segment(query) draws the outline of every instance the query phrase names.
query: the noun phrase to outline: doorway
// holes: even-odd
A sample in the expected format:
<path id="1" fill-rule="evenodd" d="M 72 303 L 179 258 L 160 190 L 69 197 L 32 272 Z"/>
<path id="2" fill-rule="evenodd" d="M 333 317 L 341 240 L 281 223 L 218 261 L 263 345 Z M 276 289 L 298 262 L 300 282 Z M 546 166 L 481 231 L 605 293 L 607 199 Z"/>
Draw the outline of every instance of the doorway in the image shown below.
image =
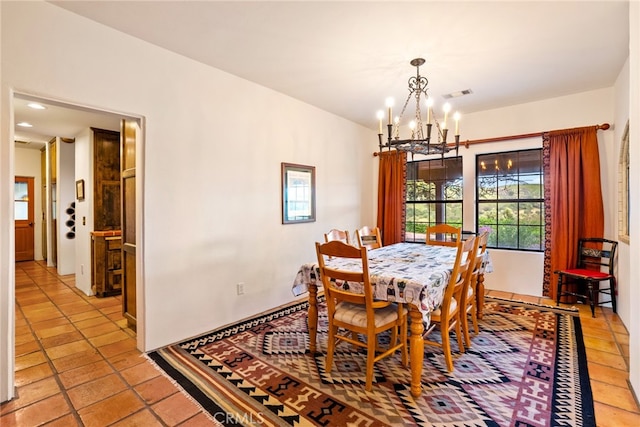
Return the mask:
<path id="1" fill-rule="evenodd" d="M 35 251 L 34 208 L 35 201 L 34 194 L 34 177 L 29 177 L 15 176 L 14 197 L 15 243 L 15 260 L 16 262 L 33 260 Z"/>
<path id="2" fill-rule="evenodd" d="M 40 156 L 46 160 L 44 171 L 35 172 L 35 192 L 22 200 L 16 200 L 16 204 L 42 198 L 42 203 L 36 202 L 33 220 L 37 228 L 34 234 L 35 244 L 25 245 L 38 248 L 30 257 L 37 262 L 45 258 L 49 262 L 55 249 L 51 246 L 60 247 L 55 241 L 64 232 L 63 240 L 70 240 L 75 248 L 72 255 L 58 251 L 57 258 L 64 256 L 73 263 L 75 274 L 74 279 L 79 275 L 91 275 L 90 238 L 88 234 L 92 225 L 87 214 L 91 207 L 78 198 L 76 177 L 84 175 L 88 192 L 91 178 L 89 155 L 91 139 L 91 129 L 103 129 L 119 131 L 123 120 L 133 123 L 136 129 L 136 142 L 142 144 L 142 116 L 126 115 L 69 104 L 59 101 L 23 94 L 14 94 L 12 107 L 14 123 L 29 122 L 33 124 L 32 134 L 15 126 L 14 174 L 17 186 L 20 178 L 32 174 L 22 172 L 24 158 Z M 144 349 L 144 323 L 137 321 L 137 349 Z M 55 121 L 48 120 L 45 127 L 37 128 L 38 115 L 49 114 L 55 116 Z M 58 141 L 58 155 L 48 156 L 51 140 Z M 62 222 L 59 233 L 52 235 L 53 226 L 52 221 L 59 217 Z M 23 199 L 22 181 L 15 191 L 16 197 Z M 143 280 L 137 279 L 137 292 L 140 296 L 143 291 Z M 83 147 L 79 149 L 78 135 L 87 139 Z M 54 182 L 50 179 L 52 168 L 57 178 Z M 135 264 L 139 266 L 142 257 L 136 257 Z M 28 104 L 35 104 L 39 108 L 32 110 Z M 141 158 L 143 150 L 138 150 L 137 160 Z M 140 196 L 134 200 L 134 206 L 140 203 Z M 141 223 L 136 226 L 140 239 Z M 65 156 L 59 151 L 73 150 Z M 137 222 L 141 222 L 141 216 L 133 216 Z M 24 224 L 28 227 L 30 222 L 27 217 Z M 88 261 L 79 261 L 84 255 Z M 16 247 L 19 234 L 16 230 Z M 133 268 L 134 273 L 142 268 Z M 142 195 L 141 190 L 134 194 Z M 33 150 L 26 151 L 27 146 Z M 21 203 L 19 208 L 25 210 Z M 143 312 L 139 306 L 138 312 Z M 69 206 L 74 208 L 72 213 Z M 81 235 L 83 228 L 85 235 Z"/>

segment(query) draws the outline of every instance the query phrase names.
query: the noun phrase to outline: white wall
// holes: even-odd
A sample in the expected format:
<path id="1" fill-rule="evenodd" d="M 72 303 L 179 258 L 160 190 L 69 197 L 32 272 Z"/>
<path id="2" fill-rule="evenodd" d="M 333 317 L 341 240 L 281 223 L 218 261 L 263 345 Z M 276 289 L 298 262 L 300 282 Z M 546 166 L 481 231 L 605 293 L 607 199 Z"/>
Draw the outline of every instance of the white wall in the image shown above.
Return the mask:
<path id="1" fill-rule="evenodd" d="M 69 239 L 66 234 L 70 231 L 65 222 L 69 219 L 66 211 L 75 200 L 75 159 L 74 144 L 64 142 L 58 137 L 56 143 L 57 162 L 56 193 L 57 193 L 56 200 L 57 236 L 56 240 L 57 244 L 57 248 L 56 265 L 58 274 L 63 275 L 74 274 L 76 270 L 76 239 Z"/>
<path id="2" fill-rule="evenodd" d="M 630 310 L 630 319 L 627 327 L 630 333 L 630 382 L 635 390 L 636 396 L 640 396 L 640 311 L 637 307 L 640 303 L 640 287 L 637 282 L 640 277 L 640 262 L 638 262 L 638 254 L 640 254 L 640 230 L 638 226 L 640 222 L 640 166 L 640 107 L 640 3 L 634 0 L 630 5 L 630 12 L 629 16 L 630 28 L 629 85 L 630 161 L 630 210 L 631 214 L 630 223 L 630 265 L 629 276 L 634 283 L 630 284 L 628 293 L 631 307 L 636 309 Z"/>
<path id="3" fill-rule="evenodd" d="M 38 149 L 15 147 L 15 175 L 18 176 L 34 177 L 34 256 L 35 260 L 43 260 L 43 246 L 42 231 L 43 223 L 42 188 L 41 165 L 41 153 Z"/>
<path id="4" fill-rule="evenodd" d="M 91 282 L 91 235 L 93 220 L 93 184 L 92 152 L 93 142 L 91 129 L 85 129 L 75 137 L 75 173 L 74 182 L 81 179 L 85 180 L 85 199 L 81 201 L 75 200 L 76 218 L 75 261 L 76 287 L 88 295 L 92 295 Z"/>

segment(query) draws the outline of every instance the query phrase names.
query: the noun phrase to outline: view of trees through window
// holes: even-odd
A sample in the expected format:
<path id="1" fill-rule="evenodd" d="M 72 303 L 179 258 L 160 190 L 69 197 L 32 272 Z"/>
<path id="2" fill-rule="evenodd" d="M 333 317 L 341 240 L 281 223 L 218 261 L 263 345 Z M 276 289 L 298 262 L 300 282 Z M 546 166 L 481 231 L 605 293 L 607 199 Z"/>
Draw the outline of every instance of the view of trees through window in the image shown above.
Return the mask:
<path id="1" fill-rule="evenodd" d="M 462 157 L 407 162 L 406 199 L 406 218 L 405 241 L 412 242 L 425 242 L 426 227 L 436 224 L 445 223 L 458 227 L 462 227 L 462 200 L 463 194 Z"/>
<path id="2" fill-rule="evenodd" d="M 477 230 L 490 230 L 488 247 L 540 251 L 544 250 L 544 203 L 542 149 L 535 149 L 489 154 L 476 155 L 477 197 Z"/>

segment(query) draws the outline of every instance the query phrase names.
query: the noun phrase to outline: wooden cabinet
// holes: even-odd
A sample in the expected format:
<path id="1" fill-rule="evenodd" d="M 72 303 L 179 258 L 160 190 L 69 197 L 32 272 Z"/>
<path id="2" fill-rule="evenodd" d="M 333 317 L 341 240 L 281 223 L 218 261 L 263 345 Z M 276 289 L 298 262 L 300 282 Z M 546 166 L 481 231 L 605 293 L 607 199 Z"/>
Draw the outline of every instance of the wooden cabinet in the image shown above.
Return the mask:
<path id="1" fill-rule="evenodd" d="M 92 285 L 92 289 L 97 297 L 102 297 L 116 295 L 122 293 L 122 253 L 121 234 L 120 230 L 109 230 L 107 231 L 95 231 L 91 233 L 92 239 L 92 266 L 91 271 Z"/>

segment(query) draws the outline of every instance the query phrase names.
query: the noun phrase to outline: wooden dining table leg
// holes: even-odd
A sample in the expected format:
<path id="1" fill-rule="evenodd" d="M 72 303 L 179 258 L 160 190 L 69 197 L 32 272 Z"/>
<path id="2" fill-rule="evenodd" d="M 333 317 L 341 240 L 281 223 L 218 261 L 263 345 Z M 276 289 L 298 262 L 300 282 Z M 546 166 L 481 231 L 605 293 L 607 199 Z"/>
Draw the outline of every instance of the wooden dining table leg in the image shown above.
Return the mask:
<path id="1" fill-rule="evenodd" d="M 485 292 L 484 277 L 484 273 L 478 273 L 478 281 L 476 289 L 476 316 L 479 320 L 483 318 L 484 301 Z"/>
<path id="2" fill-rule="evenodd" d="M 423 315 L 416 306 L 409 304 L 410 330 L 410 359 L 411 381 L 411 394 L 415 397 L 419 397 L 422 391 L 421 378 L 424 354 L 424 343 L 423 334 L 424 330 L 423 321 Z"/>
<path id="3" fill-rule="evenodd" d="M 316 346 L 317 326 L 318 320 L 317 297 L 317 285 L 314 283 L 310 283 L 308 285 L 309 299 L 308 320 L 309 342 L 310 352 L 313 356 L 316 351 Z"/>

